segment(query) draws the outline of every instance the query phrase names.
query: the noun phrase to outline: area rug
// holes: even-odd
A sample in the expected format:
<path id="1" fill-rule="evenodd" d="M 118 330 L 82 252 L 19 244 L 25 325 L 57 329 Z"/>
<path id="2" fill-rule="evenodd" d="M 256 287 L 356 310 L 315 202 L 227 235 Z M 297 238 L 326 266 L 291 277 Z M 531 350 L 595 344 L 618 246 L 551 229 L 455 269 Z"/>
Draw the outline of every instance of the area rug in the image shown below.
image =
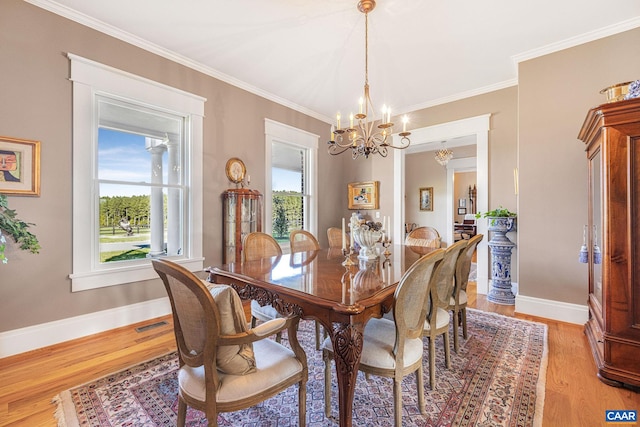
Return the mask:
<path id="1" fill-rule="evenodd" d="M 460 353 L 451 352 L 451 369 L 445 369 L 443 342 L 440 338 L 436 345 L 436 387 L 432 391 L 429 386 L 428 343 L 425 339 L 424 378 L 427 415 L 419 414 L 414 375 L 407 376 L 402 383 L 403 426 L 503 426 L 516 427 L 541 426 L 544 398 L 547 357 L 547 325 L 468 309 L 468 340 L 461 339 Z M 61 393 L 53 399 L 59 426 L 167 426 L 176 424 L 177 410 L 177 355 L 171 353 Z M 358 374 L 353 414 L 353 426 L 393 426 L 393 387 L 390 379 Z M 309 366 L 307 402 L 307 426 L 337 426 L 337 387 L 333 370 L 332 418 L 324 417 L 323 365 L 321 352 L 315 350 L 313 322 L 304 321 L 300 323 L 299 338 L 307 353 Z M 297 426 L 297 390 L 294 385 L 286 391 L 254 407 L 242 411 L 219 414 L 219 426 Z M 187 426 L 207 425 L 204 413 L 188 408 Z"/>

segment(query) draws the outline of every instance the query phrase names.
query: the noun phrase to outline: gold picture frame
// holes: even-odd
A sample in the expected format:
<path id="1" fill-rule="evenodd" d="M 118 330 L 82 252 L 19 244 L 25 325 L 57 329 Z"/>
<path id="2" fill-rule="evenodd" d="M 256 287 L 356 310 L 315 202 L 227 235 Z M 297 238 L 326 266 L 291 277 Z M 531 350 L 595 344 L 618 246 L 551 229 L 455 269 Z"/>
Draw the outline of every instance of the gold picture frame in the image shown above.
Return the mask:
<path id="1" fill-rule="evenodd" d="M 379 183 L 378 181 L 366 181 L 364 182 L 348 183 L 348 209 L 353 210 L 357 210 L 378 209 L 379 207 L 378 191 Z"/>
<path id="2" fill-rule="evenodd" d="M 22 139 L 0 136 L 0 193 L 10 195 L 40 196 L 40 141 Z"/>
<path id="3" fill-rule="evenodd" d="M 425 187 L 419 189 L 419 205 L 421 211 L 433 211 L 433 187 Z"/>

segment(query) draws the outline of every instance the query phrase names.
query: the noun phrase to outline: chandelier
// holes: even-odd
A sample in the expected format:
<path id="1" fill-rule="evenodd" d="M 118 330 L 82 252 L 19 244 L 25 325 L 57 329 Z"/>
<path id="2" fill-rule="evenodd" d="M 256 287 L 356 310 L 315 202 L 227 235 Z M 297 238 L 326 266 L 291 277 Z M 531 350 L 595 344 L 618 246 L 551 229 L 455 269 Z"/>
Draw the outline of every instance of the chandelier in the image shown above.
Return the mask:
<path id="1" fill-rule="evenodd" d="M 445 166 L 446 166 L 449 161 L 453 158 L 453 152 L 447 148 L 443 146 L 443 147 L 436 151 L 435 158 L 435 159 L 440 165 Z M 442 144 L 446 143 L 442 140 Z"/>
<path id="2" fill-rule="evenodd" d="M 373 105 L 369 94 L 368 73 L 368 13 L 374 9 L 376 4 L 375 0 L 360 0 L 357 6 L 358 10 L 365 14 L 365 74 L 364 93 L 359 102 L 359 114 L 349 114 L 349 128 L 341 128 L 341 114 L 337 114 L 336 126 L 331 128 L 331 139 L 328 143 L 328 152 L 332 155 L 337 155 L 351 149 L 352 158 L 356 159 L 361 156 L 367 158 L 372 154 L 379 154 L 385 158 L 388 153 L 388 148 L 405 149 L 411 144 L 408 137 L 411 133 L 406 131 L 407 115 L 403 116 L 403 130 L 398 134 L 401 138 L 400 145 L 394 145 L 391 135 L 393 126 L 391 119 L 391 111 L 389 107 L 383 106 L 380 122 L 375 128 L 375 119 Z M 357 122 L 354 127 L 354 118 Z M 371 117 L 368 116 L 371 110 Z"/>

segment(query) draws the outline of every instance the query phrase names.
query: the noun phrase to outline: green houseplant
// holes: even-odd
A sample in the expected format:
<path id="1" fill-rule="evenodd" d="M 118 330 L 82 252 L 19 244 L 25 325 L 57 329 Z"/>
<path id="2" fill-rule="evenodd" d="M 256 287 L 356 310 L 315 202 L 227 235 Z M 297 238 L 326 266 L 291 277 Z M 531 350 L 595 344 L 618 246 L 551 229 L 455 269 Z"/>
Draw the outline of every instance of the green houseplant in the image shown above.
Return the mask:
<path id="1" fill-rule="evenodd" d="M 498 230 L 507 231 L 511 231 L 515 225 L 515 221 L 517 214 L 501 206 L 497 208 L 483 213 L 479 211 L 476 215 L 476 218 L 487 218 L 488 222 L 489 230 L 495 231 Z"/>
<path id="2" fill-rule="evenodd" d="M 5 255 L 6 243 L 6 239 L 5 235 L 11 236 L 18 245 L 21 250 L 28 251 L 35 254 L 39 253 L 40 245 L 37 237 L 27 229 L 33 224 L 27 223 L 18 218 L 15 210 L 9 209 L 7 196 L 0 194 L 0 261 L 6 264 L 8 260 Z"/>

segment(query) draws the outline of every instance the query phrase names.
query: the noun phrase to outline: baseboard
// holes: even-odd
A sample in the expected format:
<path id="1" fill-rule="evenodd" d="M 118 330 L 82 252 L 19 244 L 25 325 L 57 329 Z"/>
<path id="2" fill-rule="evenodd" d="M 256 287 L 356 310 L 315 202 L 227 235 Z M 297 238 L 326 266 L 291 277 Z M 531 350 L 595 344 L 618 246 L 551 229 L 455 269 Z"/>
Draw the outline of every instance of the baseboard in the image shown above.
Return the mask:
<path id="1" fill-rule="evenodd" d="M 580 324 L 585 324 L 588 319 L 588 309 L 587 305 L 581 305 L 562 302 L 537 298 L 521 295 L 516 295 L 515 312 L 569 323 Z"/>
<path id="2" fill-rule="evenodd" d="M 117 328 L 170 314 L 171 308 L 168 296 L 158 299 L 74 317 L 0 333 L 0 358 L 6 357 L 71 340 Z"/>

